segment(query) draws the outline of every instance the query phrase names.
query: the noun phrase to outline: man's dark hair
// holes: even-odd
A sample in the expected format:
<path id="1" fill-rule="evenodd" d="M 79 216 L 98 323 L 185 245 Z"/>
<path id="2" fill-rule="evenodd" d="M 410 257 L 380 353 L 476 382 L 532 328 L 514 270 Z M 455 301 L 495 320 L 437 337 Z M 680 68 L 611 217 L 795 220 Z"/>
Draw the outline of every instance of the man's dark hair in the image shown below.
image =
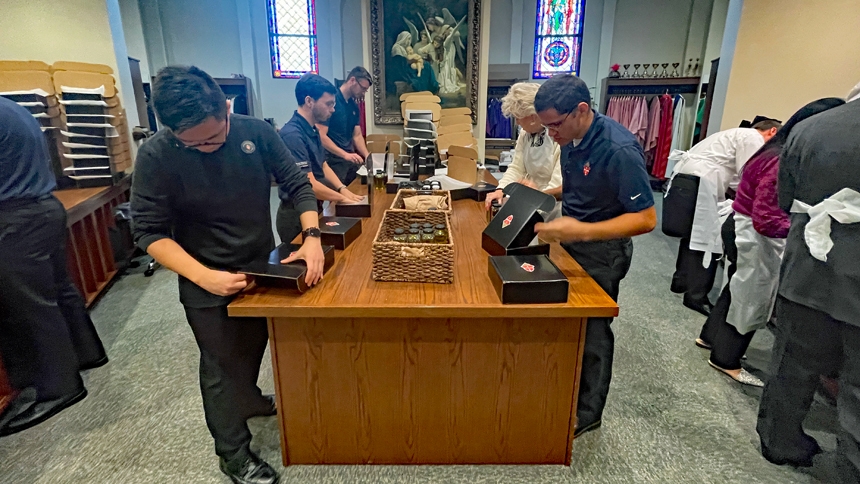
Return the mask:
<path id="1" fill-rule="evenodd" d="M 781 129 L 782 125 L 779 121 L 771 119 L 767 119 L 758 122 L 753 125 L 752 128 L 757 130 L 764 131 L 774 128 Z"/>
<path id="2" fill-rule="evenodd" d="M 315 101 L 319 99 L 324 93 L 328 93 L 334 95 L 336 94 L 336 89 L 334 85 L 326 79 L 318 75 L 309 73 L 302 76 L 296 85 L 295 90 L 295 94 L 298 105 L 302 106 L 306 97 L 309 96 Z"/>
<path id="3" fill-rule="evenodd" d="M 535 97 L 534 105 L 536 112 L 540 113 L 551 108 L 555 109 L 559 114 L 567 114 L 572 112 L 580 103 L 584 102 L 590 105 L 591 101 L 591 96 L 586 83 L 579 78 L 570 74 L 554 76 L 542 84 Z"/>
<path id="4" fill-rule="evenodd" d="M 226 118 L 226 96 L 212 77 L 202 70 L 194 66 L 167 66 L 158 71 L 152 88 L 151 105 L 155 111 L 160 122 L 175 132 L 179 132 L 200 124 L 210 117 L 222 120 Z"/>
<path id="5" fill-rule="evenodd" d="M 357 66 L 352 69 L 348 74 L 345 80 L 347 81 L 351 78 L 355 78 L 357 82 L 363 79 L 368 81 L 369 85 L 372 85 L 372 78 L 369 72 L 363 67 Z"/>

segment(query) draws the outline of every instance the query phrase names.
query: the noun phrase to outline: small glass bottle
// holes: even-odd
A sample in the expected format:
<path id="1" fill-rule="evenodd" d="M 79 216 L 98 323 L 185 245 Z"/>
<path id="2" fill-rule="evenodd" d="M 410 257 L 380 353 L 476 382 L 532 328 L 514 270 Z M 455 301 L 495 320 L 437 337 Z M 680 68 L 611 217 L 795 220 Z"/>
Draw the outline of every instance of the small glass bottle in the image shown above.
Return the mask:
<path id="1" fill-rule="evenodd" d="M 448 243 L 448 234 L 445 224 L 437 224 L 434 228 L 434 239 L 435 243 L 444 244 Z"/>
<path id="2" fill-rule="evenodd" d="M 422 225 L 422 229 L 426 230 L 429 229 L 433 229 L 434 225 L 429 223 L 425 223 Z"/>
<path id="3" fill-rule="evenodd" d="M 383 170 L 377 170 L 373 177 L 373 186 L 375 190 L 386 190 L 387 176 Z"/>
<path id="4" fill-rule="evenodd" d="M 412 243 L 420 243 L 421 241 L 421 235 L 419 229 L 415 228 L 413 228 L 409 230 L 409 234 L 407 236 L 407 242 Z"/>
<path id="5" fill-rule="evenodd" d="M 426 243 L 434 243 L 435 239 L 434 234 L 434 230 L 431 228 L 425 228 L 421 236 L 421 242 Z"/>
<path id="6" fill-rule="evenodd" d="M 413 223 L 408 227 L 411 229 L 416 229 L 420 230 L 422 228 L 420 223 Z"/>
<path id="7" fill-rule="evenodd" d="M 393 240 L 397 242 L 406 242 L 407 240 L 407 236 L 404 229 L 400 228 L 396 228 L 394 231 Z"/>

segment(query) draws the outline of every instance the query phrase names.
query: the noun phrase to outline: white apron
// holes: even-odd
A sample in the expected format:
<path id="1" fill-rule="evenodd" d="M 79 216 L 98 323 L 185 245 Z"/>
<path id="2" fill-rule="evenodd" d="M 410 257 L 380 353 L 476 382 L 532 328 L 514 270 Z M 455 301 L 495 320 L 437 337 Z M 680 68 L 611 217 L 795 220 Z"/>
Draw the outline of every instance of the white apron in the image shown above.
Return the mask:
<path id="1" fill-rule="evenodd" d="M 766 237 L 756 231 L 750 217 L 736 212 L 734 217 L 736 234 L 737 258 L 736 272 L 729 282 L 731 302 L 727 316 L 727 322 L 736 328 L 741 335 L 763 328 L 770 318 L 778 291 L 780 265 L 785 248 L 785 240 Z"/>

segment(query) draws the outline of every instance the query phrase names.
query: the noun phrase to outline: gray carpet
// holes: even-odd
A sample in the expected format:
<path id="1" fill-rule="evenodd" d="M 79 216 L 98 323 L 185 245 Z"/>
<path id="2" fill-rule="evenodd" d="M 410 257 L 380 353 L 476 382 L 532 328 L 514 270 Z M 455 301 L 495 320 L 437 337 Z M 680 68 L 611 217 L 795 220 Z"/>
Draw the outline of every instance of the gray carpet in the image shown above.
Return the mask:
<path id="1" fill-rule="evenodd" d="M 636 238 L 633 267 L 621 287 L 621 315 L 613 324 L 616 334 L 614 376 L 602 428 L 575 440 L 573 466 L 295 466 L 281 469 L 276 418 L 252 419 L 253 448 L 281 471 L 285 483 L 625 483 L 630 482 L 677 483 L 808 483 L 832 480 L 836 422 L 834 408 L 818 402 L 806 426 L 826 450 L 809 471 L 771 465 L 760 456 L 754 427 L 760 390 L 743 388 L 707 366 L 707 354 L 692 344 L 705 318 L 683 307 L 680 298 L 668 291 L 678 241 L 665 237 L 658 231 Z M 218 470 L 211 440 L 204 422 L 197 378 L 198 352 L 177 297 L 176 276 L 163 268 L 147 279 L 139 268 L 120 277 L 91 312 L 112 362 L 85 375 L 89 397 L 40 426 L 0 440 L 0 482 L 9 484 L 54 483 L 228 483 Z M 773 339 L 768 331 L 759 331 L 748 352 L 750 369 L 763 377 Z M 259 384 L 266 393 L 273 392 L 271 361 L 266 355 Z"/>

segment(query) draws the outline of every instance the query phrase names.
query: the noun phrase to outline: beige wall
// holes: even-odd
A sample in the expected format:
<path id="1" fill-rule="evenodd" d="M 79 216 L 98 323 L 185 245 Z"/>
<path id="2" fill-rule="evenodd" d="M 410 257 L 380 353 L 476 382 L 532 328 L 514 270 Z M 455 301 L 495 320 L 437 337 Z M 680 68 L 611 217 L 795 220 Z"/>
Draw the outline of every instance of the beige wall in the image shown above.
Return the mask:
<path id="1" fill-rule="evenodd" d="M 722 122 L 723 129 L 737 126 L 742 119 L 750 119 L 759 114 L 785 120 L 805 103 L 827 96 L 844 97 L 860 79 L 860 0 L 830 0 L 819 2 L 804 0 L 745 0 L 741 20 Z"/>

